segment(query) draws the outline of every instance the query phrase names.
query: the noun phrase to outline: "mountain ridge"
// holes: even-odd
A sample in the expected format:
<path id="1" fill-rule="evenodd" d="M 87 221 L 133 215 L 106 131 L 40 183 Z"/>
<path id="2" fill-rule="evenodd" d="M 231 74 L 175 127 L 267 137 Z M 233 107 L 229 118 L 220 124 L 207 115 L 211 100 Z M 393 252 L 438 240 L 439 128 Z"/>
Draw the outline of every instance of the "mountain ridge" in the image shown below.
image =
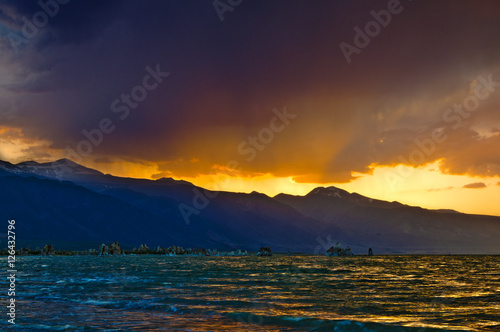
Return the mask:
<path id="1" fill-rule="evenodd" d="M 5 197 L 0 203 L 0 208 L 10 219 L 20 215 L 26 226 L 23 237 L 27 241 L 53 241 L 62 240 L 57 227 L 64 229 L 74 241 L 84 243 L 115 240 L 112 230 L 124 241 L 124 246 L 138 246 L 142 241 L 152 245 L 172 245 L 203 246 L 227 250 L 232 249 L 256 250 L 261 246 L 271 246 L 276 251 L 323 253 L 337 241 L 350 245 L 354 252 L 365 254 L 370 246 L 377 253 L 500 253 L 500 217 L 471 215 L 443 210 L 430 210 L 394 202 L 381 201 L 333 187 L 317 187 L 304 196 L 281 194 L 271 197 L 258 192 L 240 193 L 207 191 L 186 181 L 163 178 L 155 180 L 115 177 L 74 163 L 71 168 L 74 172 L 59 169 L 67 160 L 41 164 L 26 162 L 16 165 L 0 161 L 0 186 Z M 205 197 L 204 206 L 193 213 L 188 224 L 179 209 L 180 204 L 194 207 L 196 192 L 211 192 L 210 198 Z M 101 237 L 96 236 L 94 228 L 99 224 L 106 225 L 107 233 Z M 17 191 L 17 199 L 9 198 L 7 193 Z M 144 224 L 144 229 L 136 228 L 135 224 Z M 136 241 L 128 233 L 138 234 Z"/>
<path id="2" fill-rule="evenodd" d="M 346 198 L 347 197 L 351 199 L 356 198 L 367 201 L 371 204 L 392 204 L 396 206 L 405 206 L 418 208 L 443 213 L 464 213 L 451 209 L 428 209 L 423 207 L 410 205 L 395 201 L 386 201 L 365 196 L 356 192 L 349 192 L 343 189 L 333 186 L 323 187 L 325 186 L 317 186 L 309 192 L 303 195 L 295 195 L 284 193 L 280 193 L 272 197 L 277 199 L 278 199 L 284 195 L 300 197 L 307 197 L 311 195 L 322 195 L 332 197 Z M 26 161 L 15 164 L 0 160 L 0 169 L 4 163 L 14 167 L 21 165 L 28 165 L 34 167 L 41 167 L 56 168 L 62 165 L 79 170 L 88 170 L 90 174 L 105 175 L 114 178 L 143 180 L 146 181 L 152 181 L 170 184 L 181 184 L 191 186 L 197 186 L 190 182 L 183 180 L 177 180 L 171 177 L 162 177 L 157 179 L 135 178 L 129 178 L 105 174 L 97 170 L 81 165 L 66 158 L 62 158 L 53 162 L 39 163 L 32 161 Z M 270 197 L 266 194 L 255 191 L 249 193 L 249 195 L 256 194 L 265 195 Z M 480 216 L 483 214 L 467 214 Z M 232 192 L 230 193 L 238 194 L 238 192 Z M 204 188 L 199 187 L 204 190 L 209 190 Z"/>

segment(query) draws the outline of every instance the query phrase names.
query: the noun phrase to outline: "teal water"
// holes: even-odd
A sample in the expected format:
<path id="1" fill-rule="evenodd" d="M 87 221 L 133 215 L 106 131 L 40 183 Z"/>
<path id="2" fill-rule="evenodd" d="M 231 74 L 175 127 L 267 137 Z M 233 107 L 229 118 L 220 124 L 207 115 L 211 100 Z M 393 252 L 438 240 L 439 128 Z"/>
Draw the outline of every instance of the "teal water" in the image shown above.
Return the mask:
<path id="1" fill-rule="evenodd" d="M 4 306 L 0 328 L 27 331 L 61 330 L 66 331 L 433 331 L 465 330 L 470 331 L 500 331 L 500 256 L 384 256 L 362 257 L 287 256 L 259 257 L 170 257 L 166 256 L 76 257 L 39 257 L 18 257 L 16 288 L 16 325 L 7 324 L 6 310 Z M 2 265 L 7 266 L 7 258 L 0 258 Z M 2 282 L 3 287 L 7 290 L 7 282 Z"/>

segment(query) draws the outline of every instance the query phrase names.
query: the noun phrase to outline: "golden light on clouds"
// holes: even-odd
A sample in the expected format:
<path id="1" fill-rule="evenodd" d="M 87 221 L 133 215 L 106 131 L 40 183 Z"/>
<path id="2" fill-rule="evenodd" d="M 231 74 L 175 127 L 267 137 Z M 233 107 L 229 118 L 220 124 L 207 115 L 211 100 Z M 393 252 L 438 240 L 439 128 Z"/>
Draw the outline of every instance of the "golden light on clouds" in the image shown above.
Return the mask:
<path id="1" fill-rule="evenodd" d="M 443 174 L 439 168 L 441 160 L 437 162 L 416 168 L 400 165 L 393 167 L 376 167 L 372 175 L 362 177 L 348 184 L 339 185 L 346 190 L 356 192 L 375 198 L 390 201 L 397 201 L 410 205 L 419 206 L 432 209 L 451 209 L 461 212 L 479 214 L 500 215 L 500 207 L 496 204 L 492 204 L 496 197 L 500 197 L 500 187 L 495 185 L 500 177 L 484 178 L 465 175 L 455 175 Z M 464 186 L 478 182 L 485 182 L 485 188 L 476 190 L 464 188 Z"/>
<path id="2" fill-rule="evenodd" d="M 296 195 L 305 195 L 318 186 L 335 186 L 351 192 L 355 192 L 371 198 L 389 201 L 398 201 L 404 204 L 432 209 L 452 209 L 460 212 L 478 214 L 500 215 L 500 207 L 496 204 L 491 204 L 494 197 L 500 197 L 500 177 L 492 178 L 482 178 L 463 175 L 451 175 L 443 174 L 439 169 L 440 161 L 431 164 L 416 168 L 400 165 L 393 167 L 386 167 L 374 166 L 372 174 L 353 173 L 358 178 L 350 183 L 296 183 L 292 177 L 279 177 L 268 173 L 255 176 L 242 176 L 233 170 L 229 170 L 219 166 L 214 168 L 214 173 L 192 177 L 181 177 L 171 176 L 177 180 L 184 180 L 204 188 L 211 190 L 249 193 L 255 191 L 264 193 L 271 197 L 281 193 Z M 158 169 L 154 163 L 146 163 L 140 164 L 132 162 L 121 161 L 105 163 L 85 163 L 85 166 L 99 169 L 104 173 L 109 173 L 116 176 L 151 179 Z M 481 189 L 468 189 L 467 185 L 478 182 L 485 183 L 485 187 Z"/>
<path id="3" fill-rule="evenodd" d="M 46 152 L 50 143 L 49 141 L 33 139 L 34 138 L 26 138 L 23 133 L 22 129 L 18 128 L 9 128 L 11 127 L 0 126 L 0 160 L 10 161 L 15 163 L 35 159 L 41 161 L 52 161 L 53 159 L 51 155 Z"/>
<path id="4" fill-rule="evenodd" d="M 492 204 L 493 197 L 500 197 L 500 177 L 482 177 L 466 175 L 450 175 L 442 172 L 444 159 L 418 167 L 404 165 L 384 166 L 369 164 L 367 173 L 351 172 L 352 181 L 346 183 L 330 182 L 297 182 L 294 176 L 279 176 L 280 172 L 250 172 L 243 168 L 247 165 L 243 161 L 233 168 L 223 165 L 212 165 L 208 174 L 201 172 L 195 168 L 201 163 L 199 159 L 193 158 L 187 161 L 179 160 L 168 163 L 159 163 L 94 155 L 81 163 L 85 166 L 99 170 L 104 173 L 124 177 L 155 179 L 162 177 L 171 177 L 175 179 L 188 181 L 198 186 L 212 190 L 250 193 L 256 191 L 272 196 L 282 193 L 297 195 L 304 195 L 319 186 L 335 186 L 351 192 L 355 192 L 372 198 L 390 201 L 398 201 L 405 204 L 433 209 L 451 209 L 466 213 L 500 215 L 498 204 Z M 42 163 L 64 157 L 64 150 L 50 149 L 50 142 L 25 139 L 21 129 L 16 128 L 0 127 L 0 155 L 3 160 L 18 162 L 34 159 Z M 178 176 L 175 171 L 168 171 L 168 166 L 193 168 L 183 176 Z M 310 161 L 304 160 L 305 165 L 291 167 L 284 173 L 307 168 Z M 186 174 L 198 172 L 197 176 L 190 176 Z"/>

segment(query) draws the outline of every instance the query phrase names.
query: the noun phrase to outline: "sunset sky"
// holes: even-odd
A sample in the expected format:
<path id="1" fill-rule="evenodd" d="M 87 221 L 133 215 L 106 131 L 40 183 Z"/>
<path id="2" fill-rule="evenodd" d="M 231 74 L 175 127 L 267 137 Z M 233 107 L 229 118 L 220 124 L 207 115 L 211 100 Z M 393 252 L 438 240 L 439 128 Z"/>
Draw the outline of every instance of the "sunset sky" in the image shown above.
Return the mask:
<path id="1" fill-rule="evenodd" d="M 163 177 L 180 178 L 210 189 L 250 192 L 305 194 L 315 187 L 332 185 L 370 197 L 430 208 L 500 216 L 500 1 L 465 1 L 401 0 L 379 1 L 327 0 L 113 1 L 46 1 L 45 11 L 37 1 L 2 0 L 0 8 L 0 159 L 14 163 L 29 160 L 44 162 L 65 158 L 114 175 L 155 179 Z"/>

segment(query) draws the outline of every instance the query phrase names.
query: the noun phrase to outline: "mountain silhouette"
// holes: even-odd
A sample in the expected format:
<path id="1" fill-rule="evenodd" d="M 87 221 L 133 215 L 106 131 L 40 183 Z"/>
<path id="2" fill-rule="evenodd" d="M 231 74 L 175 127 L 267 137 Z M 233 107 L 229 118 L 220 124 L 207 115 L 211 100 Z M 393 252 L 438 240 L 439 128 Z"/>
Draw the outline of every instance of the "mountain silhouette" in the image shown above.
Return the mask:
<path id="1" fill-rule="evenodd" d="M 138 179 L 110 176 L 65 159 L 50 163 L 23 162 L 16 165 L 0 161 L 0 207 L 4 219 L 16 219 L 16 238 L 18 246 L 42 246 L 47 243 L 67 249 L 84 249 L 117 240 L 125 247 L 133 247 L 145 242 L 150 247 L 175 245 L 212 248 L 223 250 L 244 249 L 256 251 L 261 247 L 272 247 L 273 251 L 323 253 L 338 241 L 351 247 L 355 253 L 367 253 L 370 246 L 376 253 L 427 253 L 500 254 L 500 217 L 470 215 L 448 210 L 430 210 L 374 199 L 333 187 L 319 187 L 304 196 L 282 194 L 272 197 L 256 192 L 249 193 L 211 192 L 187 182 L 166 178 L 156 180 Z M 181 211 L 180 205 L 194 209 L 187 222 Z M 198 209 L 194 200 L 199 193 L 204 193 L 203 207 Z M 6 242 L 5 235 L 0 242 Z"/>

